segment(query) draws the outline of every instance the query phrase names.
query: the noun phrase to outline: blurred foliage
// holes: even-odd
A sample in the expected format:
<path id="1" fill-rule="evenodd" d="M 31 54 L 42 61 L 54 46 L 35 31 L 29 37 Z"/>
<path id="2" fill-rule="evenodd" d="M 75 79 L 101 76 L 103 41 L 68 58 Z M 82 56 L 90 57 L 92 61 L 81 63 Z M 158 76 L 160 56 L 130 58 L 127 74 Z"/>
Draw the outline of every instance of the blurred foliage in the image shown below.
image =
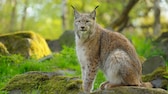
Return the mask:
<path id="1" fill-rule="evenodd" d="M 28 6 L 26 12 L 26 17 L 24 31 L 31 30 L 35 32 L 39 33 L 45 37 L 46 38 L 58 38 L 62 32 L 61 21 L 60 16 L 61 18 L 61 0 L 53 0 L 55 1 L 49 0 L 28 0 Z M 4 33 L 9 32 L 8 30 L 10 22 L 11 16 L 12 7 L 15 7 L 11 4 L 13 4 L 14 0 L 1 0 L 0 3 L 0 5 L 3 5 L 0 8 L 0 24 L 1 22 L 0 29 L 0 33 Z M 21 26 L 21 22 L 23 14 L 23 12 L 25 4 L 25 0 L 15 0 L 17 1 L 16 10 L 16 23 L 14 27 L 15 27 L 13 31 L 20 31 Z"/>
<path id="2" fill-rule="evenodd" d="M 153 41 L 154 40 L 149 37 L 147 39 L 145 35 L 144 37 L 144 34 L 138 34 L 138 32 L 126 32 L 125 34 L 125 32 L 123 33 L 127 36 L 128 40 L 129 38 L 130 40 L 136 49 L 137 52 L 139 56 L 144 56 L 142 57 L 147 58 L 158 55 L 161 56 L 165 55 L 164 54 L 164 51 L 156 46 L 159 45 Z"/>
<path id="3" fill-rule="evenodd" d="M 14 27 L 12 31 L 20 31 L 22 22 L 24 21 L 24 31 L 30 30 L 38 33 L 48 39 L 58 39 L 60 35 L 65 31 L 62 30 L 73 30 L 73 11 L 71 7 L 71 5 L 75 6 L 79 12 L 91 12 L 97 5 L 101 6 L 97 9 L 97 19 L 98 23 L 107 28 L 112 29 L 111 26 L 112 22 L 116 19 L 121 15 L 121 13 L 127 4 L 128 4 L 129 0 L 27 0 L 29 1 L 23 0 L 0 0 L 0 31 L 1 35 L 3 33 L 10 32 L 10 28 Z M 133 8 L 129 14 L 129 22 L 127 27 L 126 28 L 129 26 L 134 26 L 135 30 L 140 28 L 141 31 L 145 30 L 147 32 L 151 31 L 153 27 L 152 27 L 153 22 L 149 19 L 153 19 L 153 14 L 154 0 L 139 0 L 139 1 Z M 62 8 L 66 8 L 66 18 L 67 26 L 65 29 L 62 25 L 62 20 L 63 12 Z M 167 31 L 167 19 L 166 17 L 161 15 L 161 22 L 164 27 L 162 27 L 163 31 Z M 164 12 L 160 14 L 166 14 L 168 10 L 165 9 L 167 8 L 162 6 L 162 12 Z M 12 17 L 12 12 L 14 7 L 16 7 L 15 13 L 15 17 Z M 14 23 L 12 27 L 10 26 L 12 18 L 14 22 Z M 17 1 L 16 5 L 15 6 L 14 1 Z M 162 3 L 167 1 L 163 0 L 162 1 Z M 26 8 L 26 12 L 24 12 L 25 7 Z M 24 15 L 25 16 L 25 20 L 23 20 Z M 63 2 L 66 2 L 64 6 Z"/>

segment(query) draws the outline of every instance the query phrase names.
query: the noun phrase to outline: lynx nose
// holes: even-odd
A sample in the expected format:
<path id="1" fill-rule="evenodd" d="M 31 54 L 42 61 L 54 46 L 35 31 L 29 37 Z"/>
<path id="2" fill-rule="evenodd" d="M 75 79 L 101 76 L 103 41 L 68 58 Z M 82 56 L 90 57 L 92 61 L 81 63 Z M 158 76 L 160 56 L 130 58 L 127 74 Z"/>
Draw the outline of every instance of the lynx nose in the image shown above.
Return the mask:
<path id="1" fill-rule="evenodd" d="M 86 28 L 83 26 L 81 26 L 81 29 L 84 30 Z"/>

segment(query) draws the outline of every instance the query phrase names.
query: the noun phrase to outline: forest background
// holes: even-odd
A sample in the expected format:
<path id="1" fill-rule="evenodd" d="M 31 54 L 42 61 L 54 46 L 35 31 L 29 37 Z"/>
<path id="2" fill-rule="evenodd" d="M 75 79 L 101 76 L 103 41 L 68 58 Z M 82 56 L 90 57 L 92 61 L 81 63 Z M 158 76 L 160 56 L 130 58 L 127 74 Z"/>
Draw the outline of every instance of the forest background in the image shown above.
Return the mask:
<path id="1" fill-rule="evenodd" d="M 168 32 L 168 0 L 0 0 L 0 35 L 8 33 L 30 31 L 34 32 L 39 34 L 47 40 L 59 40 L 65 31 L 73 33 L 73 21 L 74 19 L 73 10 L 71 7 L 72 4 L 79 12 L 91 12 L 98 4 L 97 14 L 96 18 L 97 22 L 103 27 L 123 34 L 132 42 L 136 49 L 142 62 L 149 58 L 155 56 L 161 56 L 164 60 L 167 65 L 168 61 L 168 50 L 162 41 L 156 41 L 165 35 L 168 38 L 168 34 L 165 32 Z M 68 73 L 68 75 L 76 75 L 80 76 L 80 68 L 76 57 L 75 50 L 75 44 L 67 45 L 69 41 L 61 43 L 62 50 L 58 51 L 58 53 L 52 59 L 48 61 L 43 61 L 46 63 L 37 63 L 37 59 L 26 59 L 24 64 L 21 62 L 24 60 L 23 57 L 16 55 L 9 57 L 1 57 L 2 66 L 0 66 L 0 72 L 1 74 L 0 79 L 1 81 L 0 86 L 3 87 L 7 82 L 11 78 L 17 74 L 24 73 L 30 71 L 54 71 L 55 67 L 52 66 L 57 66 L 57 68 L 64 69 L 69 69 L 77 71 L 75 74 Z M 97 86 L 105 78 L 98 78 L 97 83 L 94 85 Z M 69 40 L 67 35 L 62 38 Z M 17 64 L 10 63 L 14 60 Z M 18 63 L 20 65 L 18 68 Z M 9 60 L 4 59 L 8 58 Z"/>

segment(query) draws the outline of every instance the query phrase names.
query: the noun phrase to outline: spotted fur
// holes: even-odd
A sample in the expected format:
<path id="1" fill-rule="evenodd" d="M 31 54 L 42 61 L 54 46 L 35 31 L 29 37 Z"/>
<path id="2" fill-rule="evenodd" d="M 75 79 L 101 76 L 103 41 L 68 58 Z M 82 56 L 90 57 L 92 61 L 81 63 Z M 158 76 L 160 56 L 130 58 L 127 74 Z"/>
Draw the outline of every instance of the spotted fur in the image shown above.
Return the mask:
<path id="1" fill-rule="evenodd" d="M 110 31 L 103 28 L 97 24 L 95 19 L 96 15 L 96 11 L 95 10 L 90 13 L 78 13 L 74 7 L 74 19 L 76 46 L 76 50 L 77 54 L 81 67 L 83 84 L 83 88 L 85 92 L 89 92 L 92 90 L 93 86 L 92 86 L 97 73 L 98 69 L 101 69 L 105 75 L 107 79 L 107 81 L 101 84 L 100 87 L 102 89 L 108 89 L 117 86 L 126 86 L 124 85 L 133 86 L 140 86 L 141 84 L 141 63 L 138 57 L 135 49 L 128 39 L 126 37 L 119 33 Z"/>

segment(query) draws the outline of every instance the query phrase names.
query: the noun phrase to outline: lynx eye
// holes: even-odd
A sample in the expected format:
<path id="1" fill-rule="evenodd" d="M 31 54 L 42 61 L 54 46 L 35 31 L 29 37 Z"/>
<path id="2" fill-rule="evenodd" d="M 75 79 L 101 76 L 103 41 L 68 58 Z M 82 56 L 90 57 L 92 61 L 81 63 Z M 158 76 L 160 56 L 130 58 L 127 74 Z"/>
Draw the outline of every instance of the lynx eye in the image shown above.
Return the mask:
<path id="1" fill-rule="evenodd" d="M 91 22 L 88 20 L 86 20 L 86 23 Z"/>

